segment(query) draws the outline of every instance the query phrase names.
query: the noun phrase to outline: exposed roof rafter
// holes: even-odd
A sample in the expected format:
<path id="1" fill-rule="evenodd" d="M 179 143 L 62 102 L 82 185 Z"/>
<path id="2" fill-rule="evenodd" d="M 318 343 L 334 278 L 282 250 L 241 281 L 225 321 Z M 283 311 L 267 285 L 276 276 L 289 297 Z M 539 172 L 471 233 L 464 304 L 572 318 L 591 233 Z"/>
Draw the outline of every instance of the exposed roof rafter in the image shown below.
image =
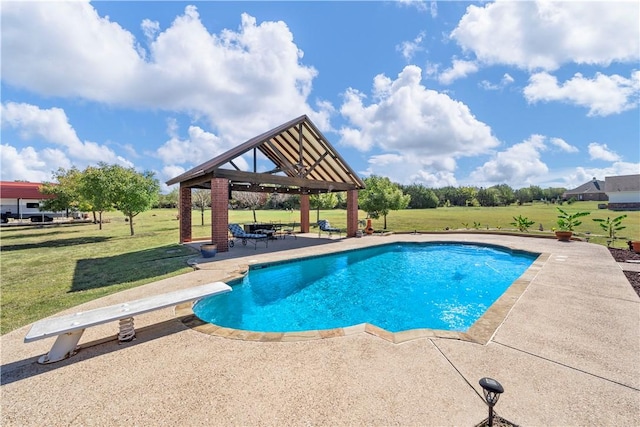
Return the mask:
<path id="1" fill-rule="evenodd" d="M 307 116 L 303 115 L 255 137 L 236 147 L 168 181 L 167 186 L 179 183 L 183 186 L 198 188 L 209 188 L 211 178 L 220 177 L 229 179 L 232 185 L 237 184 L 238 191 L 270 191 L 288 193 L 298 193 L 343 191 L 364 188 L 364 183 L 338 153 Z M 253 164 L 255 169 L 258 151 L 275 165 L 269 172 L 261 173 L 241 171 L 233 160 L 253 151 Z M 233 169 L 222 167 L 229 164 Z"/>

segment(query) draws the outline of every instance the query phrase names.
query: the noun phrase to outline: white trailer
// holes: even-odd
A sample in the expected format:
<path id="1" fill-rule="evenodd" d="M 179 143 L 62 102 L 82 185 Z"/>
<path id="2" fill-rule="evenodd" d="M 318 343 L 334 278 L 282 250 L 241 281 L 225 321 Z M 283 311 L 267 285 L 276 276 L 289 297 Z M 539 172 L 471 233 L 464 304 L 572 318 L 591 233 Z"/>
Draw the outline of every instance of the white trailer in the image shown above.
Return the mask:
<path id="1" fill-rule="evenodd" d="M 50 222 L 57 218 L 63 218 L 68 216 L 66 212 L 61 212 L 39 211 L 43 200 L 53 196 L 40 194 L 40 183 L 21 182 L 6 182 L 4 181 L 0 183 L 0 214 L 2 223 L 7 223 L 10 219 L 22 221 L 41 222 Z"/>
<path id="2" fill-rule="evenodd" d="M 54 218 L 62 218 L 67 216 L 66 213 L 54 212 L 40 211 L 40 205 L 41 201 L 29 199 L 0 199 L 0 210 L 2 223 L 7 223 L 11 219 L 35 222 L 50 222 L 54 220 Z"/>

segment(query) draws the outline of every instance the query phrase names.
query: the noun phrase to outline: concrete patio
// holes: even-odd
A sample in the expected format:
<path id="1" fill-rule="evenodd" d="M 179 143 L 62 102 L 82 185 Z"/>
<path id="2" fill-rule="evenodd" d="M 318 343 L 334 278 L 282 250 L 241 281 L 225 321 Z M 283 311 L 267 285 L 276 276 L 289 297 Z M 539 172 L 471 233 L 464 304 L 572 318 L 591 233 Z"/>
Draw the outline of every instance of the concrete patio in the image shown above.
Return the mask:
<path id="1" fill-rule="evenodd" d="M 199 270 L 99 299 L 62 313 L 71 313 L 215 281 L 228 281 L 249 265 L 397 241 L 450 241 L 486 243 L 546 254 L 539 269 L 487 344 L 440 337 L 420 337 L 397 344 L 365 332 L 327 338 L 285 342 L 258 342 L 204 333 L 188 326 L 190 319 L 178 318 L 173 307 L 136 317 L 137 340 L 120 345 L 115 339 L 117 322 L 88 329 L 81 340 L 81 351 L 70 359 L 50 365 L 38 365 L 35 360 L 50 349 L 53 339 L 23 344 L 29 325 L 1 337 L 2 426 L 83 425 L 169 425 L 173 426 L 274 425 L 441 425 L 474 426 L 488 415 L 477 380 L 486 376 L 497 379 L 506 389 L 495 409 L 501 417 L 520 425 L 640 425 L 640 300 L 605 247 L 583 242 L 472 233 L 374 236 L 346 239 L 326 239 L 311 233 L 270 242 L 268 248 L 239 245 L 210 259 L 193 259 Z"/>

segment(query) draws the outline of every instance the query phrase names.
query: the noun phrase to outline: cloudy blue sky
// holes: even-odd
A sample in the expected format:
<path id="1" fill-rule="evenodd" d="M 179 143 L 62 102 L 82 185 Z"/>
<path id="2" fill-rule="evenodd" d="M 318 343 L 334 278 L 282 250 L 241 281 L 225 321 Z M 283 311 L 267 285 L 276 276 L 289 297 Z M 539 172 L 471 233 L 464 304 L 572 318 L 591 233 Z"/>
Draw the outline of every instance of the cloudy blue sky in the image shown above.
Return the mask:
<path id="1" fill-rule="evenodd" d="M 49 181 L 57 168 L 81 168 L 102 161 L 153 171 L 162 182 L 290 119 L 306 113 L 359 175 L 380 174 L 400 183 L 421 183 L 429 187 L 507 184 L 515 188 L 534 185 L 572 188 L 593 178 L 640 173 L 640 2 L 421 2 L 417 1 L 217 2 L 84 2 L 1 2 L 2 180 Z"/>

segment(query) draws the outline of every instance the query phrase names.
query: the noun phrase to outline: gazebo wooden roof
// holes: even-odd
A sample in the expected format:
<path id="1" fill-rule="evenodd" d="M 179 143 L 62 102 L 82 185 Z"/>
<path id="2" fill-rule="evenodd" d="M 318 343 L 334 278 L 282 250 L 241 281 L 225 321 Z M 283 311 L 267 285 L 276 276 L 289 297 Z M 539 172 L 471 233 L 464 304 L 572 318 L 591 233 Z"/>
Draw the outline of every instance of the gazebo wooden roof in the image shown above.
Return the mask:
<path id="1" fill-rule="evenodd" d="M 257 136 L 234 148 L 166 182 L 169 185 L 180 183 L 181 187 L 202 188 L 210 188 L 211 178 L 226 178 L 230 181 L 231 190 L 240 191 L 300 194 L 312 194 L 363 189 L 366 186 L 306 115 L 302 115 L 269 131 Z M 253 157 L 253 171 L 242 171 L 233 160 L 249 153 Z M 259 154 L 272 162 L 273 168 L 266 172 L 257 172 Z"/>

